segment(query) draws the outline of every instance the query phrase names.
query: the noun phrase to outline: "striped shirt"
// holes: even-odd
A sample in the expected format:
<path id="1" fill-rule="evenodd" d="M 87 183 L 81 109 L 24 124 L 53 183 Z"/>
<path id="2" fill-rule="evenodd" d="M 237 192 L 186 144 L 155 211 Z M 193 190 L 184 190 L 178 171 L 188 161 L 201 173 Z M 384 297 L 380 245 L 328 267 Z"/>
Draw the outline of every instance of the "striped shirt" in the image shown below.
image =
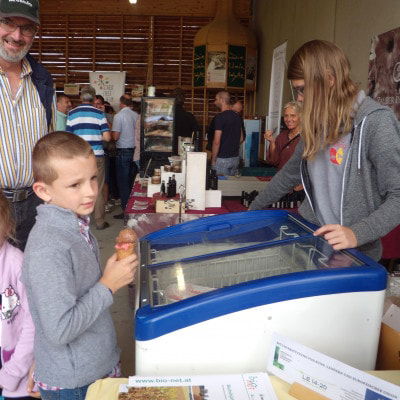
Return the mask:
<path id="1" fill-rule="evenodd" d="M 28 61 L 23 58 L 20 85 L 14 98 L 12 97 L 11 88 L 5 72 L 0 67 L 0 181 L 0 188 L 8 188 L 15 189 L 32 186 L 33 180 L 31 157 L 33 148 L 37 141 L 48 133 L 48 129 L 45 109 L 40 99 L 39 94 L 31 78 L 32 69 Z M 54 131 L 54 117 L 49 131 Z M 55 110 L 55 101 L 53 107 L 53 117 Z"/>
<path id="2" fill-rule="evenodd" d="M 105 115 L 102 111 L 89 104 L 82 104 L 68 113 L 66 131 L 73 133 L 81 137 L 90 144 L 94 152 L 95 156 L 104 156 L 103 141 L 102 134 L 107 131 L 109 131 L 109 129 Z"/>

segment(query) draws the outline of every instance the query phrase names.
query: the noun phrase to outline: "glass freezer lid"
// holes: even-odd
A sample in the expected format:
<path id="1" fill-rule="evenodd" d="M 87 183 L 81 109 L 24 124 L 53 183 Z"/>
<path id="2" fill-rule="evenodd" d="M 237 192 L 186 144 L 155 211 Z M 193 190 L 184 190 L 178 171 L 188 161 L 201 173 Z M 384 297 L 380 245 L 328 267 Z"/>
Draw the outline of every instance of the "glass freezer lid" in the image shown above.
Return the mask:
<path id="1" fill-rule="evenodd" d="M 145 263 L 151 265 L 185 259 L 198 256 L 244 248 L 251 246 L 288 239 L 302 237 L 311 235 L 311 230 L 294 217 L 286 214 L 278 216 L 276 214 L 270 217 L 255 219 L 253 220 L 242 218 L 242 220 L 230 223 L 229 219 L 217 222 L 213 222 L 208 225 L 204 224 L 204 228 L 200 231 L 185 231 L 173 230 L 171 234 L 153 238 L 151 234 L 147 244 L 148 258 Z"/>
<path id="2" fill-rule="evenodd" d="M 155 307 L 173 303 L 191 297 L 226 287 L 254 280 L 297 272 L 316 270 L 328 270 L 336 268 L 361 266 L 365 264 L 348 253 L 334 251 L 330 245 L 323 239 L 319 237 L 307 237 L 288 243 L 273 245 L 267 245 L 262 248 L 248 250 L 222 256 L 216 256 L 183 262 L 175 262 L 164 266 L 143 268 L 144 273 L 148 275 L 145 280 L 148 286 L 146 290 L 151 306 Z"/>

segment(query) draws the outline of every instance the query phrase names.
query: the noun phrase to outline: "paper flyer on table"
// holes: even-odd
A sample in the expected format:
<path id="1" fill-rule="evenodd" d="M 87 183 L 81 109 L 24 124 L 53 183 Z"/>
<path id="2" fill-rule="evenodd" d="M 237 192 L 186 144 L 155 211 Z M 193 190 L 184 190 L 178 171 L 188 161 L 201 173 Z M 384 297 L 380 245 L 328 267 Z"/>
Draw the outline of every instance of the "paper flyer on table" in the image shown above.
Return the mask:
<path id="1" fill-rule="evenodd" d="M 297 383 L 326 397 L 333 400 L 400 400 L 400 387 L 359 370 L 280 335 L 275 333 L 272 335 L 271 350 L 269 357 L 267 369 L 269 373 L 275 375 L 290 384 Z"/>
<path id="2" fill-rule="evenodd" d="M 165 390 L 165 392 L 159 392 L 167 394 L 168 388 L 183 388 L 176 397 L 180 399 L 207 400 L 277 400 L 275 393 L 267 373 L 248 373 L 250 374 L 216 375 L 171 376 L 151 377 L 145 377 L 137 376 L 129 377 L 129 381 L 128 385 L 121 385 L 120 393 L 128 392 L 129 387 L 140 388 L 147 388 L 148 391 L 152 388 L 159 388 L 160 391 Z M 123 394 L 120 398 L 126 398 Z"/>

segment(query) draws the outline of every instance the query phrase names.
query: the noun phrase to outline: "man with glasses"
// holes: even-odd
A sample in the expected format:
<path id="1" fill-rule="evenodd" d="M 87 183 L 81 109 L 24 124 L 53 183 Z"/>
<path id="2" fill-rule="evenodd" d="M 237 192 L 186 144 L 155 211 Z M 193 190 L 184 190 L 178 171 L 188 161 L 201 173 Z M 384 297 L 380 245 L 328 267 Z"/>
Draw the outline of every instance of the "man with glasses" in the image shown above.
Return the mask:
<path id="1" fill-rule="evenodd" d="M 0 102 L 2 111 L 0 115 L 0 188 L 8 199 L 12 209 L 17 226 L 16 235 L 16 245 L 23 250 L 29 233 L 35 221 L 36 210 L 39 200 L 32 190 L 33 178 L 32 174 L 31 157 L 32 150 L 37 140 L 54 129 L 55 102 L 53 84 L 51 76 L 45 68 L 34 60 L 28 53 L 39 27 L 39 0 L 0 0 Z"/>

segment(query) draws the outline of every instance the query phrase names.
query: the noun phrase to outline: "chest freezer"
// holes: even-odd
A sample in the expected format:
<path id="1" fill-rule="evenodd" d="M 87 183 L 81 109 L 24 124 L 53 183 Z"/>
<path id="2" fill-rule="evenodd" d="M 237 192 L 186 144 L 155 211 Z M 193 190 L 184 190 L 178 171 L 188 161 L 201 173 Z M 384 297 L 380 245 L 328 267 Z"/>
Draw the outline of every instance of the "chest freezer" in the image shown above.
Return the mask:
<path id="1" fill-rule="evenodd" d="M 336 251 L 322 238 L 313 236 L 314 227 L 299 217 L 282 210 L 242 212 L 209 217 L 170 227 L 145 236 L 140 242 L 141 261 L 135 315 L 136 374 L 141 375 L 160 375 L 245 373 L 266 370 L 271 332 L 275 331 L 359 369 L 372 370 L 375 364 L 387 278 L 386 269 L 356 250 Z"/>

